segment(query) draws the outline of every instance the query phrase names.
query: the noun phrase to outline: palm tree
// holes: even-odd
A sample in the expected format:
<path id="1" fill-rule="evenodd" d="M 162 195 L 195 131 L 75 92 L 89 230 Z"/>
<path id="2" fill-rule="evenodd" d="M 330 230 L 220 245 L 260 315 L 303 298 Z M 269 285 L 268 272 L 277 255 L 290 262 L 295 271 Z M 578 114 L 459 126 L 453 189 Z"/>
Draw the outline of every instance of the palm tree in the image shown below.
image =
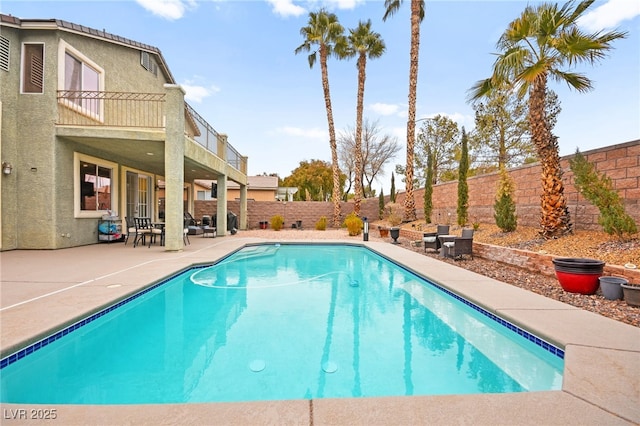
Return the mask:
<path id="1" fill-rule="evenodd" d="M 420 24 L 424 17 L 424 0 L 410 0 L 411 4 L 411 35 L 410 56 L 409 79 L 408 108 L 407 135 L 406 163 L 405 176 L 406 177 L 404 209 L 404 221 L 412 221 L 416 220 L 415 203 L 413 193 L 414 157 L 415 125 L 417 87 L 420 33 Z M 385 0 L 385 13 L 383 17 L 383 21 L 397 12 L 404 0 Z"/>
<path id="2" fill-rule="evenodd" d="M 328 12 L 323 8 L 316 12 L 309 12 L 308 26 L 300 28 L 300 32 L 305 42 L 295 49 L 295 54 L 302 52 L 311 52 L 308 56 L 308 61 L 311 69 L 316 62 L 319 54 L 323 89 L 329 130 L 330 145 L 332 158 L 333 187 L 332 198 L 334 204 L 333 219 L 333 226 L 339 227 L 341 210 L 340 205 L 340 195 L 341 191 L 340 182 L 340 172 L 338 162 L 337 147 L 331 103 L 327 63 L 328 57 L 333 56 L 341 57 L 347 46 L 346 38 L 344 34 L 344 27 L 339 23 L 336 15 Z M 315 50 L 311 51 L 313 46 Z"/>
<path id="3" fill-rule="evenodd" d="M 355 145 L 355 161 L 354 210 L 355 214 L 359 214 L 361 202 L 363 195 L 362 171 L 363 165 L 362 140 L 363 104 L 366 75 L 366 71 L 367 57 L 374 59 L 379 57 L 384 53 L 386 46 L 379 33 L 371 31 L 371 19 L 365 23 L 360 21 L 356 29 L 350 29 L 350 34 L 347 39 L 349 44 L 349 48 L 345 56 L 351 57 L 357 55 L 358 80 L 356 120 Z"/>
<path id="4" fill-rule="evenodd" d="M 507 84 L 517 90 L 520 97 L 529 94 L 528 113 L 531 135 L 542 169 L 542 188 L 541 201 L 542 213 L 540 234 L 545 238 L 557 237 L 573 232 L 564 192 L 557 139 L 553 134 L 545 110 L 548 77 L 567 84 L 581 93 L 592 89 L 592 82 L 584 75 L 570 70 L 577 64 L 583 62 L 591 64 L 604 57 L 614 40 L 626 37 L 626 33 L 615 31 L 587 34 L 578 28 L 577 22 L 595 0 L 583 0 L 574 8 L 575 1 L 570 1 L 560 8 L 555 4 L 544 3 L 534 6 L 527 6 L 519 18 L 511 22 L 496 45 L 501 52 L 497 56 L 491 77 L 476 83 L 470 90 L 470 99 L 478 99 Z"/>

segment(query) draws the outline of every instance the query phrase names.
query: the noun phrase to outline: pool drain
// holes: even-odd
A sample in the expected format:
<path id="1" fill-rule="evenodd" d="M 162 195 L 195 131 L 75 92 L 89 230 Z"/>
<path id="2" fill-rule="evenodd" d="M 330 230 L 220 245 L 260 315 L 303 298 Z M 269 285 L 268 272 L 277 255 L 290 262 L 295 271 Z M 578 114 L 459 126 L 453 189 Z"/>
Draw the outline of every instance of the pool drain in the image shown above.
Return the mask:
<path id="1" fill-rule="evenodd" d="M 254 372 L 259 372 L 265 369 L 266 365 L 265 361 L 261 360 L 253 360 L 249 365 L 250 370 Z"/>
<path id="2" fill-rule="evenodd" d="M 329 362 L 325 362 L 322 366 L 323 371 L 327 373 L 332 373 L 336 372 L 338 368 L 337 366 L 338 365 L 333 362 L 327 361 Z"/>
<path id="3" fill-rule="evenodd" d="M 350 286 L 353 287 L 359 287 L 359 282 L 358 280 L 354 280 L 350 282 Z"/>

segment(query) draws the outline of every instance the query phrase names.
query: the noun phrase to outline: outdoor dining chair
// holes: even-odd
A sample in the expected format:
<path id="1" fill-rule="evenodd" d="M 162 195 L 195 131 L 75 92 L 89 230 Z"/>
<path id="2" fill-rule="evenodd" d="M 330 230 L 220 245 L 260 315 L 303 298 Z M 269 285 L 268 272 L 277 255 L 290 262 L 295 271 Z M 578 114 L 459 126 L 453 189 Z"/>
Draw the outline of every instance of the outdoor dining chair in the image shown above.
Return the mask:
<path id="1" fill-rule="evenodd" d="M 460 237 L 453 238 L 453 241 L 445 242 L 442 248 L 446 257 L 450 257 L 456 259 L 462 258 L 463 255 L 469 255 L 473 260 L 473 241 L 474 229 L 463 229 Z"/>

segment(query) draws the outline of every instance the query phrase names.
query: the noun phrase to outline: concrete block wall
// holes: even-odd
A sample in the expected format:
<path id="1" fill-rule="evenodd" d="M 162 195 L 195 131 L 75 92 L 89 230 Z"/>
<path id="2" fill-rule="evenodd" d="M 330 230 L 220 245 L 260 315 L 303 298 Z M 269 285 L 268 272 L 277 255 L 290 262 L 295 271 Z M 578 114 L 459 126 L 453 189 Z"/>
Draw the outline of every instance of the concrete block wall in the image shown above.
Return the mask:
<path id="1" fill-rule="evenodd" d="M 276 215 L 284 216 L 284 226 L 290 228 L 296 221 L 301 220 L 303 228 L 314 229 L 317 221 L 324 215 L 327 219 L 327 227 L 332 228 L 333 202 L 303 201 L 282 202 L 278 201 L 257 201 L 249 200 L 247 204 L 247 224 L 249 229 L 259 229 L 259 222 L 264 221 L 270 222 L 271 218 Z M 216 211 L 217 200 L 195 201 L 195 210 L 193 214 L 195 218 L 201 219 L 203 215 L 213 216 Z M 361 216 L 373 221 L 378 219 L 378 198 L 365 200 L 361 206 Z M 353 202 L 341 202 L 341 221 L 354 210 Z M 228 211 L 239 214 L 239 201 L 227 201 Z"/>
<path id="2" fill-rule="evenodd" d="M 596 169 L 611 178 L 614 186 L 624 201 L 626 211 L 640 227 L 640 140 L 583 152 L 588 161 L 595 163 Z M 334 205 L 330 202 L 311 202 L 297 201 L 284 203 L 276 201 L 248 201 L 248 229 L 259 229 L 259 221 L 269 221 L 272 216 L 279 214 L 284 216 L 286 228 L 297 220 L 303 220 L 303 227 L 313 228 L 321 216 L 326 216 L 330 228 Z M 540 215 L 541 170 L 538 163 L 512 169 L 508 172 L 515 182 L 515 199 L 519 225 L 539 227 Z M 495 223 L 493 207 L 498 174 L 494 173 L 469 178 L 469 214 L 470 222 Z M 570 155 L 561 158 L 561 163 L 564 173 L 565 194 L 575 230 L 602 230 L 598 222 L 599 213 L 598 209 L 578 194 L 573 182 L 573 175 L 569 166 Z M 434 186 L 432 223 L 457 223 L 457 181 L 439 184 Z M 379 204 L 378 197 L 362 200 L 361 215 L 367 217 L 372 221 L 377 220 Z M 216 200 L 210 201 L 196 201 L 194 216 L 200 219 L 204 214 L 213 215 L 216 211 Z M 424 187 L 414 190 L 417 218 L 424 220 Z M 341 202 L 342 219 L 353 210 L 353 202 Z M 228 201 L 228 210 L 239 215 L 239 201 Z M 406 193 L 402 192 L 397 195 L 397 202 L 402 204 Z"/>
<path id="3" fill-rule="evenodd" d="M 582 152 L 589 162 L 594 163 L 597 171 L 606 174 L 612 181 L 614 187 L 624 201 L 626 211 L 640 227 L 640 140 L 629 142 L 589 151 Z M 515 183 L 515 193 L 516 213 L 520 225 L 538 227 L 540 219 L 541 169 L 538 163 L 511 169 L 509 173 Z M 561 158 L 566 199 L 575 229 L 590 230 L 602 230 L 598 222 L 599 210 L 580 195 L 574 185 L 574 177 L 569 165 L 570 155 Z M 492 173 L 469 178 L 469 222 L 494 223 L 493 207 L 498 179 L 498 173 Z M 457 181 L 436 184 L 433 189 L 433 202 L 432 223 L 456 223 L 457 195 Z M 424 187 L 413 191 L 418 219 L 424 219 L 423 205 Z M 397 201 L 403 204 L 405 193 L 399 193 Z"/>

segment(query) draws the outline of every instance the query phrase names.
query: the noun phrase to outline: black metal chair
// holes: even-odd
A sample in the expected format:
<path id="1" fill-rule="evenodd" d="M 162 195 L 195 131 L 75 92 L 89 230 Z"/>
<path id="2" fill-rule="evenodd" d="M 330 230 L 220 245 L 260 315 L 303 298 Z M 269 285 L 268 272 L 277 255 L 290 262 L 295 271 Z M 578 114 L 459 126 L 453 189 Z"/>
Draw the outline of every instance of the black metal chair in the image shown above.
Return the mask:
<path id="1" fill-rule="evenodd" d="M 141 241 L 143 245 L 146 245 L 146 236 L 151 236 L 152 235 L 150 218 L 133 217 L 135 229 L 135 236 L 133 244 L 134 249 Z"/>
<path id="2" fill-rule="evenodd" d="M 463 229 L 460 237 L 456 237 L 450 242 L 445 242 L 443 248 L 445 257 L 450 257 L 456 259 L 461 259 L 465 255 L 469 255 L 473 260 L 473 239 L 474 229 Z"/>
<path id="3" fill-rule="evenodd" d="M 449 235 L 449 225 L 437 225 L 437 232 L 432 232 L 424 233 L 423 236 L 424 251 L 426 252 L 428 248 L 437 251 L 441 248 L 441 243 L 438 237 L 441 235 Z"/>

